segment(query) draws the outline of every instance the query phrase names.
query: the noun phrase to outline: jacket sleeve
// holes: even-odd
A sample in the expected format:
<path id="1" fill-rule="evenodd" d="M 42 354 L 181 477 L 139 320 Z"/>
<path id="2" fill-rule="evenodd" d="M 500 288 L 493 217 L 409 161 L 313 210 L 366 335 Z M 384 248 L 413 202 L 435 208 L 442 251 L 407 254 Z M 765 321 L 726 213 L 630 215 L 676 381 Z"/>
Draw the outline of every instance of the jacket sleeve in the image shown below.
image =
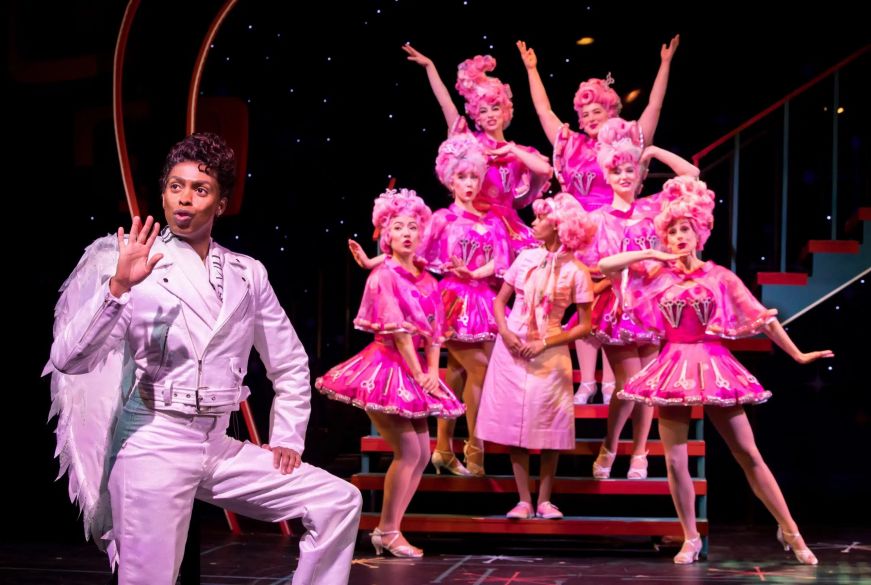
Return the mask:
<path id="1" fill-rule="evenodd" d="M 270 415 L 269 444 L 274 447 L 288 447 L 302 454 L 304 449 L 306 431 L 310 413 L 311 388 L 307 354 L 268 280 L 266 269 L 257 261 L 253 269 L 257 308 L 255 317 L 254 345 L 265 366 L 268 378 L 272 382 L 275 394 Z"/>
<path id="2" fill-rule="evenodd" d="M 107 354 L 123 340 L 130 321 L 130 293 L 125 293 L 120 299 L 112 296 L 108 288 L 108 279 L 78 307 L 72 310 L 69 316 L 69 321 L 58 329 L 50 353 L 52 366 L 58 371 L 68 374 L 82 374 L 90 371 L 105 358 Z"/>

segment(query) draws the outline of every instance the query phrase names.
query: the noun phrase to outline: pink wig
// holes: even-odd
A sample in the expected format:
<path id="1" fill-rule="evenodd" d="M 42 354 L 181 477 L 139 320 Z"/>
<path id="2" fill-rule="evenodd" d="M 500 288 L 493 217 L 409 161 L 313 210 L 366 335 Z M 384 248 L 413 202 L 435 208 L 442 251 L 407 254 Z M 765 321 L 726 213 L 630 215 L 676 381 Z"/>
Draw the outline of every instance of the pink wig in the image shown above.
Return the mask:
<path id="1" fill-rule="evenodd" d="M 621 101 L 617 93 L 610 87 L 614 81 L 609 72 L 605 79 L 592 78 L 585 81 L 580 84 L 574 98 L 574 107 L 580 119 L 583 107 L 592 103 L 597 103 L 603 107 L 607 112 L 609 117 L 613 117 L 618 116 L 622 107 Z"/>
<path id="2" fill-rule="evenodd" d="M 478 55 L 461 63 L 458 67 L 457 81 L 455 87 L 465 100 L 465 111 L 473 121 L 478 119 L 478 110 L 482 104 L 495 105 L 501 106 L 504 121 L 503 128 L 507 128 L 513 116 L 513 107 L 511 90 L 508 84 L 503 84 L 498 78 L 486 76 L 486 72 L 493 71 L 496 66 L 496 61 L 493 57 L 488 55 L 484 56 Z"/>
<path id="3" fill-rule="evenodd" d="M 375 228 L 381 250 L 387 254 L 391 254 L 389 224 L 395 218 L 401 216 L 413 217 L 418 221 L 420 230 L 421 243 L 425 242 L 429 224 L 432 214 L 431 210 L 418 195 L 415 191 L 403 188 L 398 191 L 394 189 L 389 189 L 380 195 L 375 201 L 372 216 L 372 221 Z"/>
<path id="4" fill-rule="evenodd" d="M 474 135 L 468 132 L 463 132 L 450 137 L 440 145 L 436 161 L 436 173 L 441 183 L 450 189 L 453 176 L 459 172 L 474 171 L 482 181 L 487 168 L 487 158 L 483 148 Z"/>
<path id="5" fill-rule="evenodd" d="M 597 154 L 597 162 L 603 170 L 613 169 L 625 163 L 630 162 L 638 166 L 643 148 L 640 130 L 636 121 L 629 122 L 618 117 L 608 119 L 603 123 L 598 133 Z"/>
<path id="6" fill-rule="evenodd" d="M 533 210 L 536 215 L 544 216 L 554 223 L 561 243 L 567 250 L 576 250 L 585 247 L 591 242 L 596 230 L 596 226 L 586 213 L 575 197 L 567 193 L 559 193 L 551 198 L 536 200 L 533 204 Z"/>
<path id="7" fill-rule="evenodd" d="M 683 218 L 688 219 L 698 239 L 697 250 L 701 251 L 709 237 L 713 226 L 714 193 L 708 189 L 705 183 L 691 176 L 681 176 L 668 180 L 662 188 L 667 201 L 662 211 L 654 218 L 654 224 L 657 235 L 663 243 L 667 242 L 667 230 L 676 221 Z"/>

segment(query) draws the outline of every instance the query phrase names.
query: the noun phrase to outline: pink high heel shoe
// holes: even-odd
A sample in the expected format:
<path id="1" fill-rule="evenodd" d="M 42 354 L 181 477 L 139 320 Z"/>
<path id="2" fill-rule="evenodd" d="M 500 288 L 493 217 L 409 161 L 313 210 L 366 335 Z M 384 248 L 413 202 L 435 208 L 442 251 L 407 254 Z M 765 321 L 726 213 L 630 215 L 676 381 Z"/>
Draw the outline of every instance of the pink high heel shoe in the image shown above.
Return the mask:
<path id="1" fill-rule="evenodd" d="M 442 468 L 452 475 L 467 477 L 473 475 L 459 460 L 452 451 L 444 451 L 435 449 L 431 457 L 431 462 L 435 469 L 437 475 L 440 475 Z"/>
<path id="2" fill-rule="evenodd" d="M 702 547 L 702 543 L 701 536 L 699 535 L 694 538 L 687 540 L 685 540 L 678 554 L 673 559 L 674 564 L 690 564 L 697 560 Z"/>
<path id="3" fill-rule="evenodd" d="M 381 531 L 377 526 L 370 535 L 372 544 L 376 551 L 376 555 L 382 555 L 384 548 L 395 557 L 406 558 L 421 558 L 423 555 L 423 550 L 412 546 L 408 544 L 392 547 L 393 543 L 401 536 L 401 532 L 397 530 L 391 531 Z M 384 542 L 384 536 L 395 535 L 388 542 Z"/>

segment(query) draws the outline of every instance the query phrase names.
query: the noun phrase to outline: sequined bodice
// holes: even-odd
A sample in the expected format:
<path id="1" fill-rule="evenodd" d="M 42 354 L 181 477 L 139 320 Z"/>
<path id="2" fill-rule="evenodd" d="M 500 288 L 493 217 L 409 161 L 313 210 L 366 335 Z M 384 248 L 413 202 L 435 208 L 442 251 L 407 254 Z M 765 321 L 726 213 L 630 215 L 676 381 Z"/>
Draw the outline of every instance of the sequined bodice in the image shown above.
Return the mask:
<path id="1" fill-rule="evenodd" d="M 673 342 L 688 343 L 700 341 L 705 338 L 705 331 L 714 309 L 714 303 L 713 296 L 707 288 L 696 283 L 687 283 L 690 287 L 678 286 L 673 286 L 661 294 L 657 304 L 664 317 L 666 325 L 666 339 Z"/>

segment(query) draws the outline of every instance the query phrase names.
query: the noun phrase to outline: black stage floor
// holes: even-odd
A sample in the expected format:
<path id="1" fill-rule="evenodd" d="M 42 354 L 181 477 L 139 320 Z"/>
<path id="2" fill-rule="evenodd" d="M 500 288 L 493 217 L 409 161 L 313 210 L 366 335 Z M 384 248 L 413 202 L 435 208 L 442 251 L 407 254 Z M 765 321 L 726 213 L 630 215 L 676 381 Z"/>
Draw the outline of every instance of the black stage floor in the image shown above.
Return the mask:
<path id="1" fill-rule="evenodd" d="M 800 566 L 791 554 L 783 551 L 774 538 L 775 526 L 764 528 L 713 528 L 709 558 L 690 566 L 675 566 L 671 561 L 677 545 L 662 546 L 644 538 L 526 538 L 472 535 L 454 536 L 409 534 L 413 543 L 426 549 L 426 557 L 416 560 L 377 557 L 368 541 L 361 534 L 350 579 L 350 585 L 585 585 L 635 582 L 656 584 L 751 583 L 778 583 L 871 584 L 871 528 L 804 528 L 807 541 L 820 560 L 818 567 Z M 201 585 L 290 585 L 296 560 L 296 538 L 260 533 L 235 537 L 220 530 L 207 529 L 201 535 Z M 90 543 L 73 544 L 19 544 L 0 546 L 0 583 L 22 585 L 105 585 L 110 577 L 105 559 Z"/>

